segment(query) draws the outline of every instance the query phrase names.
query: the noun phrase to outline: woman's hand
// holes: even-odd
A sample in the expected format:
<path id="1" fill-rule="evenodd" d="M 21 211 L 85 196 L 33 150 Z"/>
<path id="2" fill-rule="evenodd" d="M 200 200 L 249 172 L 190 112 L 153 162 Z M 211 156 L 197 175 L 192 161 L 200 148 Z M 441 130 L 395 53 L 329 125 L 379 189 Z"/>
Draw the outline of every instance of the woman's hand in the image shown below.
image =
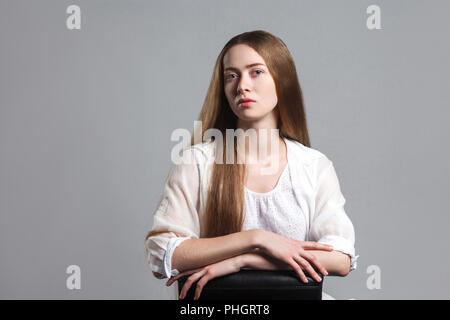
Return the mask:
<path id="1" fill-rule="evenodd" d="M 322 280 L 315 270 L 311 265 L 311 263 L 316 266 L 319 271 L 324 275 L 328 275 L 327 271 L 313 254 L 307 252 L 306 250 L 318 250 L 333 251 L 333 246 L 318 243 L 313 241 L 300 241 L 284 237 L 275 233 L 263 229 L 259 229 L 259 242 L 264 253 L 290 265 L 298 274 L 300 278 L 303 282 L 308 283 L 307 279 L 302 270 L 302 268 L 307 271 L 316 281 L 320 282 Z"/>
<path id="2" fill-rule="evenodd" d="M 189 277 L 188 277 L 182 289 L 180 294 L 179 299 L 184 299 L 188 291 L 192 284 L 198 280 L 194 300 L 198 300 L 199 297 L 203 288 L 209 280 L 229 274 L 239 272 L 241 267 L 241 259 L 237 256 L 213 264 L 196 269 L 192 270 L 185 271 L 181 273 L 174 277 L 172 277 L 167 281 L 166 286 L 170 286 L 173 282 L 186 275 L 193 274 Z"/>

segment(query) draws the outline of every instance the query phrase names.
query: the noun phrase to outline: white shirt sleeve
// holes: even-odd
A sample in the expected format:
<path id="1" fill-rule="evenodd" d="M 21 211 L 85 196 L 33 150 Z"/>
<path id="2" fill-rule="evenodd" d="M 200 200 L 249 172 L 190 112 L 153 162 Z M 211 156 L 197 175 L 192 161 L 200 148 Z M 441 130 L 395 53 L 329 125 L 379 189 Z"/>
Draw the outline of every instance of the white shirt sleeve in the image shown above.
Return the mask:
<path id="1" fill-rule="evenodd" d="M 171 277 L 177 275 L 179 271 L 171 267 L 173 253 L 175 249 L 182 241 L 192 238 L 199 238 L 200 232 L 200 226 L 198 213 L 199 209 L 200 177 L 198 163 L 195 149 L 186 149 L 183 154 L 191 159 L 191 163 L 174 164 L 171 169 L 166 180 L 162 197 L 157 209 L 154 214 L 153 223 L 150 236 L 145 241 L 148 262 L 151 266 L 153 272 L 162 276 L 154 275 L 159 279 Z"/>
<path id="2" fill-rule="evenodd" d="M 355 234 L 353 224 L 347 215 L 344 210 L 345 199 L 341 191 L 337 175 L 333 163 L 326 157 L 322 157 L 319 161 L 317 169 L 319 176 L 315 193 L 315 211 L 310 231 L 310 240 L 326 244 L 332 245 L 336 251 L 340 251 L 349 255 L 351 259 L 351 267 L 350 271 L 356 269 L 357 265 L 356 261 L 359 256 L 355 256 Z"/>

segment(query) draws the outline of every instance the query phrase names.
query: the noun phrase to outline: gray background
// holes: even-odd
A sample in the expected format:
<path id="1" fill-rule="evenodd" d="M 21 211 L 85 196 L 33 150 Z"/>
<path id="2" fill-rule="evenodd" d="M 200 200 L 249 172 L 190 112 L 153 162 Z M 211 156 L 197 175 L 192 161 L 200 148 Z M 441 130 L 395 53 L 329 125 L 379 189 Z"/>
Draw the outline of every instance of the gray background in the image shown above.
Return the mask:
<path id="1" fill-rule="evenodd" d="M 144 242 L 170 166 L 171 132 L 178 127 L 191 130 L 203 103 L 215 60 L 226 41 L 240 32 L 262 29 L 277 35 L 286 43 L 294 58 L 304 94 L 312 147 L 323 152 L 334 162 L 347 203 L 345 208 L 355 227 L 358 268 L 345 278 L 327 277 L 324 290 L 337 299 L 450 299 L 450 260 L 448 254 L 449 126 L 450 75 L 449 6 L 447 1 L 209 1 L 2 1 L 0 5 L 0 211 L 0 299 L 173 299 L 174 287 L 166 288 L 163 281 L 153 277 L 145 259 Z M 372 4 L 380 5 L 382 30 L 367 30 L 365 9 Z M 65 269 L 72 264 L 81 266 L 81 290 L 67 290 Z M 67 30 L 66 9 L 71 3 L 81 6 L 81 30 Z M 381 290 L 369 290 L 366 284 L 370 264 L 381 268 Z"/>

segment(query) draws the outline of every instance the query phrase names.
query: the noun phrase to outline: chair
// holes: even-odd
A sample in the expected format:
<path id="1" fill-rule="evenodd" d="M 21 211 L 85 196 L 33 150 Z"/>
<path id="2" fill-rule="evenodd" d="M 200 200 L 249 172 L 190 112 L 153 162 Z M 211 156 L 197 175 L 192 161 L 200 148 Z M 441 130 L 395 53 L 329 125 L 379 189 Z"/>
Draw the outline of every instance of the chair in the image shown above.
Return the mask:
<path id="1" fill-rule="evenodd" d="M 322 286 L 324 279 L 323 275 L 319 273 L 323 281 L 317 282 L 305 272 L 308 283 L 302 282 L 297 273 L 293 270 L 248 270 L 242 269 L 238 272 L 210 280 L 204 287 L 198 300 L 322 300 Z M 193 300 L 195 293 L 197 282 L 193 283 L 188 291 L 184 300 Z M 191 275 L 187 275 L 178 279 L 178 296 L 179 296 L 186 280 Z"/>

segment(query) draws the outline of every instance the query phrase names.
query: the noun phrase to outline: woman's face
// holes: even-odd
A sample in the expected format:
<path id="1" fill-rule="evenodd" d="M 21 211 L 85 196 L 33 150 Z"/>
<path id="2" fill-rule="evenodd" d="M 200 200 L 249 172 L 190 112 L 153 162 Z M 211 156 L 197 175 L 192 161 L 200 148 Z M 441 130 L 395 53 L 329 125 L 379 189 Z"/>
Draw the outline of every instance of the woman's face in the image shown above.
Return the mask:
<path id="1" fill-rule="evenodd" d="M 274 117 L 275 113 L 274 109 L 277 103 L 277 97 L 275 83 L 267 67 L 263 58 L 252 48 L 244 44 L 232 46 L 223 57 L 224 76 L 224 89 L 226 97 L 231 108 L 234 113 L 240 120 L 246 121 L 256 121 L 261 120 L 267 117 Z M 254 100 L 254 102 L 243 104 L 238 101 L 246 98 Z"/>

